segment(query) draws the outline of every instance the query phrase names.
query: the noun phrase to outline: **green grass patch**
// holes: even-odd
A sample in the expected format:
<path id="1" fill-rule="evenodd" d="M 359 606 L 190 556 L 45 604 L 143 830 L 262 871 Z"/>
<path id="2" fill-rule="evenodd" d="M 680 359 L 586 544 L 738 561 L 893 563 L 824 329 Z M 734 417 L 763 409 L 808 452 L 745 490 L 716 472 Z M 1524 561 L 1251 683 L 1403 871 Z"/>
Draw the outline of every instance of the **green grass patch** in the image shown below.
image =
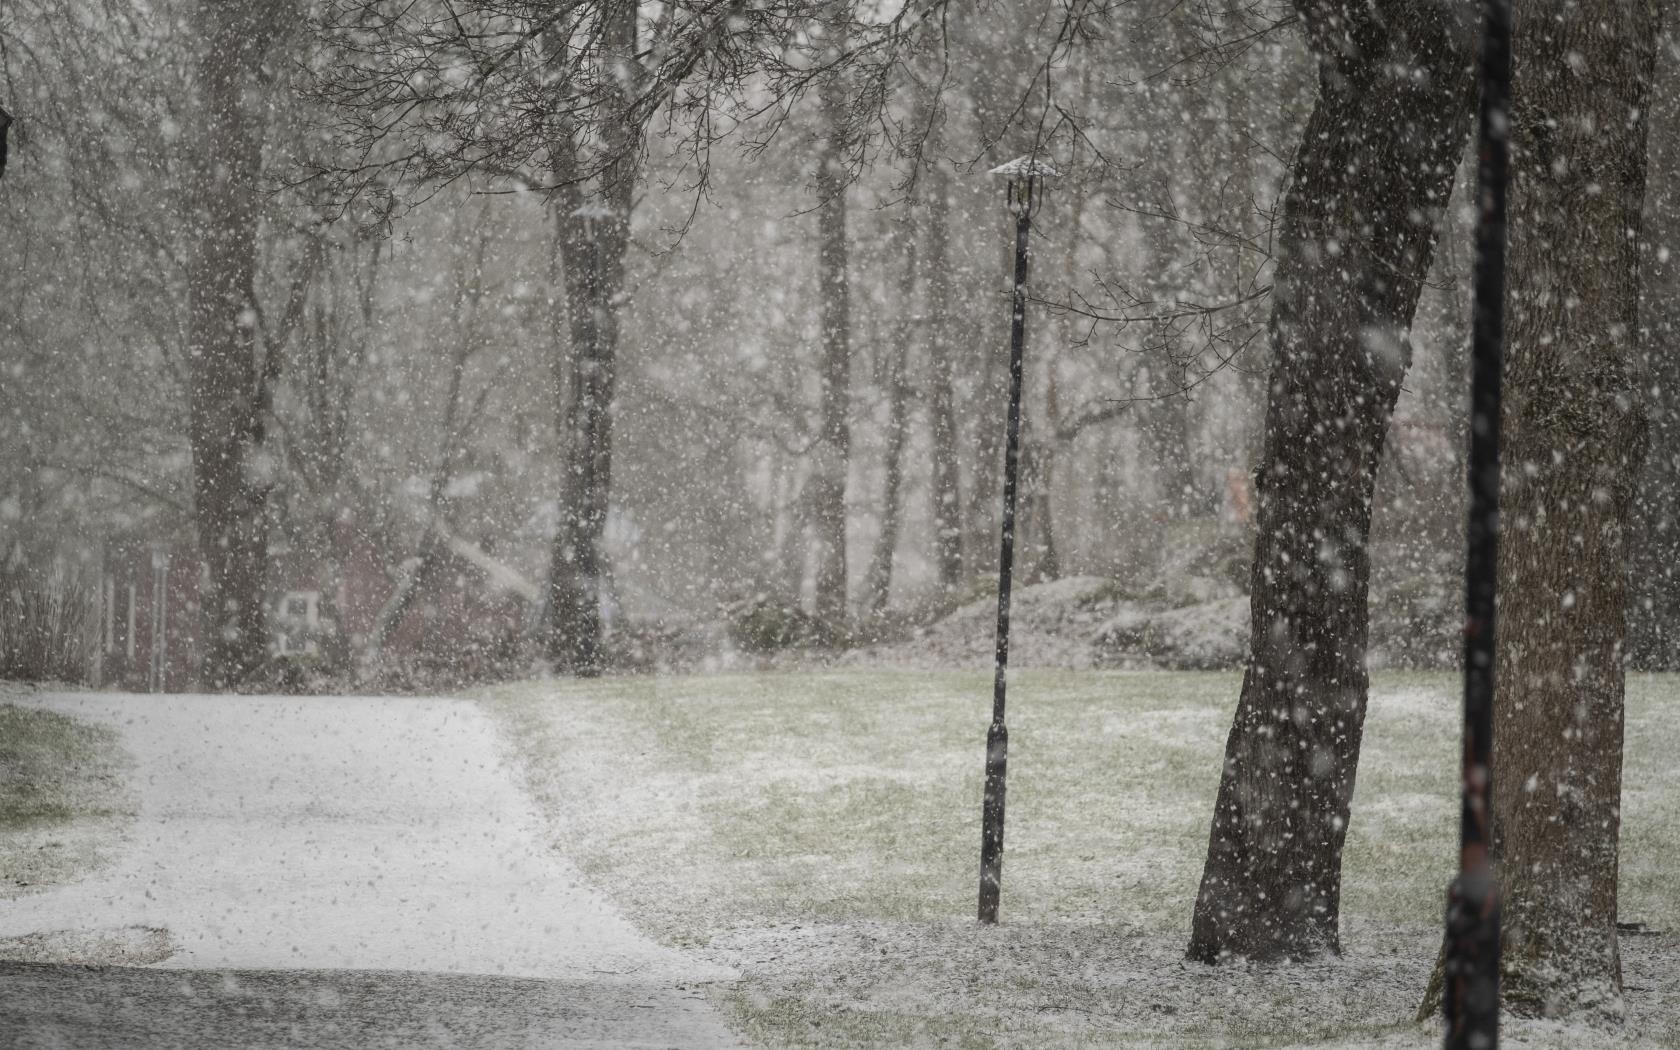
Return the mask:
<path id="1" fill-rule="evenodd" d="M 1456 863 L 1458 700 L 1452 675 L 1379 675 L 1373 690 L 1344 871 L 1344 958 L 1306 967 L 1208 969 L 1181 961 L 1238 676 L 1212 673 L 1020 673 L 1011 681 L 1008 817 L 1001 928 L 974 924 L 984 739 L 992 691 L 986 674 L 877 673 L 752 675 L 527 683 L 493 691 L 486 699 L 506 727 L 562 848 L 641 925 L 668 943 L 691 947 L 744 973 L 724 1000 L 742 1031 L 768 1046 L 1152 1046 L 1433 1045 L 1437 1035 L 1410 1022 L 1438 943 L 1445 888 Z M 1639 678 L 1630 685 L 1622 912 L 1662 931 L 1680 926 L 1680 877 L 1668 861 L 1680 850 L 1680 790 L 1664 767 L 1680 741 L 1680 689 L 1673 678 Z M 1629 984 L 1658 985 L 1649 1037 L 1680 1040 L 1680 996 L 1671 981 L 1629 976 Z M 1642 975 L 1642 952 L 1674 953 L 1675 938 L 1641 939 L 1626 965 Z M 1571 1030 L 1559 1046 L 1592 1047 Z"/>
<path id="2" fill-rule="evenodd" d="M 124 782 L 131 765 L 113 729 L 79 721 L 56 712 L 0 703 L 0 899 L 55 886 L 108 860 L 109 849 L 135 811 Z"/>

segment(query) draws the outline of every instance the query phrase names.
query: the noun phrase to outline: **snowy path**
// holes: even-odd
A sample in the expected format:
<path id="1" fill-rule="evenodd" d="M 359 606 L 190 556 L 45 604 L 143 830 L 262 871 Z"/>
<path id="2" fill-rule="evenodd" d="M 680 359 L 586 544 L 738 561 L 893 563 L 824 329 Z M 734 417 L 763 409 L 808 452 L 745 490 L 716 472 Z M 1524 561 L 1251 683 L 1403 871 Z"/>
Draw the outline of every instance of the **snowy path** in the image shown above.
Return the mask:
<path id="1" fill-rule="evenodd" d="M 137 928 L 162 928 L 175 951 L 158 966 L 189 969 L 421 971 L 564 981 L 576 1020 L 575 1033 L 517 1045 L 722 1047 L 736 1045 L 694 985 L 735 976 L 651 943 L 582 883 L 577 870 L 546 846 L 539 815 L 506 766 L 493 723 L 468 701 L 409 699 L 41 695 L 21 701 L 117 727 L 135 760 L 139 819 L 116 864 L 90 879 L 0 904 L 0 940 L 45 932 L 77 941 Z M 20 978 L 0 969 L 0 985 Z"/>

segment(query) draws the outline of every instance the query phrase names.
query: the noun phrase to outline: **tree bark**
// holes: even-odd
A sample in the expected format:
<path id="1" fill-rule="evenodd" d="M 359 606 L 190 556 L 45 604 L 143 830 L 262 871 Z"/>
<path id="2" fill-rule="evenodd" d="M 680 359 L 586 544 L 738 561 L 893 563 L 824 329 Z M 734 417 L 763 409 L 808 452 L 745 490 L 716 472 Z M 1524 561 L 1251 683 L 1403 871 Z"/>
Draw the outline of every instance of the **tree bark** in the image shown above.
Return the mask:
<path id="1" fill-rule="evenodd" d="M 197 13 L 205 42 L 196 68 L 199 95 L 187 206 L 191 235 L 188 252 L 187 376 L 189 383 L 189 424 L 197 543 L 206 571 L 201 605 L 205 640 L 201 677 L 208 689 L 230 690 L 266 660 L 268 646 L 264 610 L 267 559 L 265 510 L 268 482 L 260 476 L 263 435 L 261 375 L 257 361 L 255 278 L 257 263 L 258 184 L 262 174 L 262 123 L 245 104 L 280 22 L 266 3 L 202 2 Z"/>
<path id="2" fill-rule="evenodd" d="M 1631 665 L 1642 670 L 1680 670 L 1680 257 L 1680 196 L 1676 193 L 1680 172 L 1680 65 L 1673 60 L 1674 35 L 1665 31 L 1659 45 L 1652 93 L 1641 279 L 1640 340 L 1653 394 L 1648 401 L 1650 445 L 1635 507 L 1637 544 L 1631 552 L 1634 566 L 1628 644 Z"/>
<path id="3" fill-rule="evenodd" d="M 818 619 L 831 626 L 842 627 L 847 619 L 847 587 L 848 579 L 846 494 L 850 451 L 850 343 L 846 187 L 842 145 L 845 133 L 845 100 L 841 85 L 830 79 L 821 87 L 822 136 L 815 181 L 818 198 L 818 274 L 821 311 L 822 360 L 820 426 L 810 484 L 817 545 L 814 610 Z"/>
<path id="4" fill-rule="evenodd" d="M 1298 152 L 1283 218 L 1270 328 L 1273 358 L 1262 460 L 1257 469 L 1258 531 L 1251 575 L 1251 633 L 1249 661 L 1227 747 L 1189 946 L 1190 958 L 1210 962 L 1232 956 L 1260 959 L 1299 958 L 1338 948 L 1341 864 L 1366 705 L 1370 515 L 1374 478 L 1410 352 L 1408 332 L 1469 125 L 1472 9 L 1460 10 L 1412 0 L 1389 0 L 1369 6 L 1306 0 L 1298 5 L 1318 62 L 1318 97 Z"/>
<path id="5" fill-rule="evenodd" d="M 1502 495 L 1496 671 L 1493 850 L 1501 880 L 1503 916 L 1502 983 L 1506 1008 L 1527 1015 L 1596 1014 L 1620 1018 L 1621 981 L 1616 932 L 1629 518 L 1646 442 L 1645 381 L 1637 360 L 1639 239 L 1645 183 L 1647 108 L 1659 16 L 1656 0 L 1590 0 L 1586 3 L 1516 9 L 1513 26 L 1511 231 L 1508 342 L 1505 370 L 1505 483 Z"/>
<path id="6" fill-rule="evenodd" d="M 556 672 L 590 677 L 604 669 L 604 628 L 600 609 L 607 566 L 605 535 L 611 485 L 613 422 L 619 318 L 624 298 L 625 253 L 628 245 L 630 186 L 605 188 L 606 206 L 597 217 L 562 216 L 559 220 L 567 227 L 566 315 L 571 347 L 566 397 L 558 403 L 561 431 L 568 436 L 562 452 L 563 474 L 559 527 L 553 541 L 546 608 L 547 654 Z"/>
<path id="7" fill-rule="evenodd" d="M 598 675 L 606 664 L 601 602 L 609 572 L 605 538 L 611 488 L 614 402 L 621 311 L 626 308 L 626 263 L 638 157 L 638 132 L 630 112 L 643 78 L 637 59 L 637 5 L 622 0 L 604 5 L 602 16 L 602 77 L 608 109 L 601 126 L 608 159 L 597 179 L 596 200 L 580 214 L 585 198 L 579 189 L 575 142 L 557 142 L 555 168 L 566 176 L 556 180 L 569 188 L 555 195 L 565 279 L 565 320 L 571 358 L 556 362 L 558 430 L 563 436 L 560 521 L 553 540 L 544 616 L 545 649 L 554 671 L 582 676 Z"/>

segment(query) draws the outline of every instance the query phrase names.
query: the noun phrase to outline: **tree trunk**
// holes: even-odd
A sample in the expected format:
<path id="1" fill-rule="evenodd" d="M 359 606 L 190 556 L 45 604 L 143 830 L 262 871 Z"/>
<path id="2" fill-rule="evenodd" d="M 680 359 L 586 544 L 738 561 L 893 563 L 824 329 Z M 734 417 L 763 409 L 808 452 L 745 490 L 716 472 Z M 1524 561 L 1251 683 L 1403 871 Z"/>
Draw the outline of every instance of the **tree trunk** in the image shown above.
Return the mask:
<path id="1" fill-rule="evenodd" d="M 928 412 L 932 463 L 931 490 L 934 537 L 934 559 L 939 583 L 947 592 L 960 586 L 963 574 L 962 537 L 962 508 L 951 352 L 951 283 L 949 251 L 949 180 L 942 163 L 936 162 L 927 168 L 928 299 L 926 341 L 928 347 L 929 373 Z"/>
<path id="2" fill-rule="evenodd" d="M 570 397 L 560 403 L 562 433 L 568 434 L 562 453 L 564 468 L 559 526 L 553 541 L 546 613 L 547 654 L 556 672 L 588 676 L 601 673 L 605 661 L 601 603 L 608 559 L 604 546 L 612 467 L 612 410 L 615 393 L 619 311 L 623 308 L 624 258 L 628 242 L 630 200 L 627 186 L 622 193 L 610 188 L 603 194 L 610 203 L 595 217 L 563 216 L 569 245 L 566 282 L 567 326 L 571 337 L 570 374 L 565 388 Z"/>
<path id="3" fill-rule="evenodd" d="M 864 585 L 864 598 L 868 614 L 878 618 L 885 610 L 890 596 L 894 558 L 900 531 L 904 447 L 908 435 L 909 393 L 905 374 L 911 333 L 907 333 L 890 352 L 891 356 L 886 371 L 889 400 L 889 409 L 883 467 L 884 481 L 882 498 L 881 525 Z"/>
<path id="4" fill-rule="evenodd" d="M 268 641 L 264 613 L 266 574 L 266 481 L 259 476 L 263 435 L 261 378 L 256 361 L 256 305 L 254 285 L 257 262 L 258 186 L 262 172 L 262 123 L 246 109 L 246 95 L 273 39 L 277 22 L 266 3 L 224 2 L 200 4 L 198 16 L 205 43 L 198 64 L 198 108 L 189 196 L 187 363 L 195 522 L 200 555 L 206 569 L 202 608 L 205 647 L 201 676 L 208 689 L 229 690 L 266 661 Z"/>
<path id="5" fill-rule="evenodd" d="M 554 386 L 570 394 L 557 400 L 559 433 L 569 436 L 562 451 L 561 513 L 552 548 L 543 631 L 548 658 L 556 672 L 587 676 L 600 674 L 605 663 L 602 599 L 609 568 L 605 537 L 611 487 L 614 397 L 621 312 L 626 308 L 626 263 L 638 157 L 638 135 L 630 113 L 642 77 L 635 55 L 637 43 L 636 4 L 615 2 L 602 8 L 602 59 L 611 109 L 602 122 L 608 162 L 599 176 L 596 198 L 578 214 L 584 198 L 575 188 L 556 195 L 565 277 L 565 322 L 570 338 L 570 375 L 561 362 Z M 574 143 L 557 142 L 555 167 L 567 176 L 556 181 L 576 186 L 577 167 Z"/>
<path id="6" fill-rule="evenodd" d="M 1629 518 L 1646 441 L 1645 385 L 1636 354 L 1638 323 L 1638 240 L 1645 185 L 1647 108 L 1658 21 L 1656 1 L 1592 0 L 1582 4 L 1515 11 L 1513 26 L 1511 233 L 1508 344 L 1505 368 L 1505 486 L 1502 494 L 1496 675 L 1493 849 L 1501 880 L 1503 917 L 1502 982 L 1506 1007 L 1519 1014 L 1593 1013 L 1620 1017 L 1621 981 L 1616 929 Z"/>
<path id="7" fill-rule="evenodd" d="M 1408 0 L 1352 8 L 1339 2 L 1299 4 L 1319 65 L 1319 94 L 1299 149 L 1283 217 L 1270 328 L 1273 358 L 1263 457 L 1257 470 L 1258 532 L 1251 574 L 1251 635 L 1249 661 L 1228 742 L 1189 947 L 1190 958 L 1211 962 L 1230 956 L 1275 960 L 1337 950 L 1342 857 L 1366 704 L 1370 514 L 1374 477 L 1410 352 L 1408 332 L 1470 120 L 1469 23 L 1474 12 Z M 1419 75 L 1396 77 L 1397 65 Z"/>
<path id="8" fill-rule="evenodd" d="M 846 487 L 849 470 L 850 344 L 846 187 L 842 148 L 845 132 L 845 98 L 840 85 L 829 79 L 820 90 L 823 126 L 815 183 L 818 199 L 818 273 L 822 331 L 821 418 L 810 485 L 817 546 L 814 610 L 818 619 L 831 626 L 842 627 L 847 619 L 847 584 L 848 580 Z"/>
<path id="9" fill-rule="evenodd" d="M 1641 281 L 1640 341 L 1653 395 L 1648 399 L 1650 447 L 1635 507 L 1637 544 L 1630 553 L 1634 564 L 1628 647 L 1632 666 L 1645 670 L 1680 670 L 1680 258 L 1680 194 L 1676 193 L 1680 172 L 1680 64 L 1673 59 L 1674 36 L 1663 34 L 1652 93 Z"/>

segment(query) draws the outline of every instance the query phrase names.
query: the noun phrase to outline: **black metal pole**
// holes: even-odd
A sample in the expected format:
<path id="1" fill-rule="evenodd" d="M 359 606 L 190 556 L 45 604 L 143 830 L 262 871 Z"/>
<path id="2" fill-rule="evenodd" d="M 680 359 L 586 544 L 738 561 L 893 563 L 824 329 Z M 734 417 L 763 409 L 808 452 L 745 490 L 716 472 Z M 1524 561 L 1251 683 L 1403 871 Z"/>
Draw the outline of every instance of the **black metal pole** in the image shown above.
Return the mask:
<path id="1" fill-rule="evenodd" d="M 1008 408 L 997 615 L 993 714 L 987 737 L 987 748 L 978 917 L 982 923 L 997 923 L 1000 892 L 1005 810 L 1007 753 L 1007 731 L 1005 723 L 1006 678 L 1018 468 L 1020 456 L 1020 427 L 1023 368 L 1024 323 L 1028 272 L 1028 241 L 1036 187 L 1029 181 L 1026 195 L 1018 199 Z"/>
<path id="2" fill-rule="evenodd" d="M 1498 1038 L 1500 925 L 1498 889 L 1491 862 L 1491 811 L 1497 548 L 1505 269 L 1510 79 L 1510 0 L 1484 0 L 1484 32 L 1482 41 L 1478 206 L 1474 282 L 1470 445 L 1468 469 L 1469 505 L 1467 529 L 1464 713 L 1460 872 L 1448 891 L 1443 1007 L 1447 1050 L 1496 1050 Z"/>
<path id="3" fill-rule="evenodd" d="M 4 108 L 0 108 L 0 176 L 3 176 L 7 164 L 8 148 L 8 135 L 9 127 L 12 122 L 12 117 Z"/>

